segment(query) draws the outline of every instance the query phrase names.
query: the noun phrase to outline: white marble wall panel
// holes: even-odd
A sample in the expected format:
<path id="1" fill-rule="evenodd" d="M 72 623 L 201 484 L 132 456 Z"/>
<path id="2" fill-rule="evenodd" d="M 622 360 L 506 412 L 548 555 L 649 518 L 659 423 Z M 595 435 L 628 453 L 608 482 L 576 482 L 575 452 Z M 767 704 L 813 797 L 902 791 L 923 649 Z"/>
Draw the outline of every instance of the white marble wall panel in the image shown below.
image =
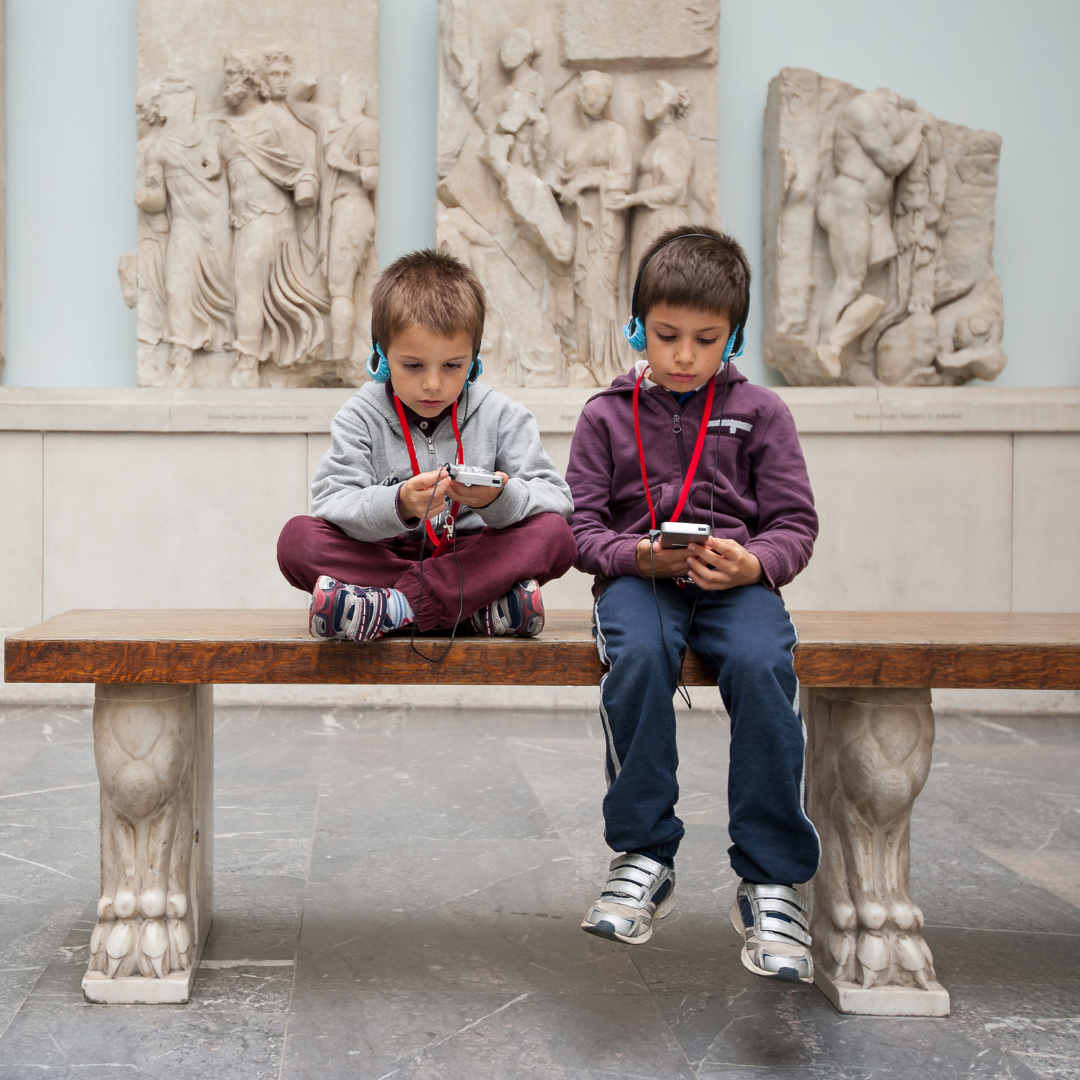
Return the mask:
<path id="1" fill-rule="evenodd" d="M 1026 433 L 1014 435 L 1014 489 L 1013 522 L 1014 567 L 1012 607 L 1017 611 L 1080 611 L 1080 438 L 1078 434 L 1047 435 Z"/>
<path id="2" fill-rule="evenodd" d="M 1012 504 L 1012 437 L 1005 434 L 963 435 L 819 435 L 801 438 L 823 528 L 810 566 L 784 593 L 789 609 L 1008 611 L 1011 605 Z"/>
<path id="3" fill-rule="evenodd" d="M 43 436 L 36 432 L 0 432 L 0 626 L 22 626 L 40 621 L 42 617 L 42 456 Z"/>
<path id="4" fill-rule="evenodd" d="M 284 522 L 307 507 L 307 443 L 304 435 L 182 435 L 110 434 L 91 437 L 51 432 L 44 440 L 44 618 L 76 607 L 303 607 L 302 597 L 285 582 L 276 565 L 276 538 Z"/>

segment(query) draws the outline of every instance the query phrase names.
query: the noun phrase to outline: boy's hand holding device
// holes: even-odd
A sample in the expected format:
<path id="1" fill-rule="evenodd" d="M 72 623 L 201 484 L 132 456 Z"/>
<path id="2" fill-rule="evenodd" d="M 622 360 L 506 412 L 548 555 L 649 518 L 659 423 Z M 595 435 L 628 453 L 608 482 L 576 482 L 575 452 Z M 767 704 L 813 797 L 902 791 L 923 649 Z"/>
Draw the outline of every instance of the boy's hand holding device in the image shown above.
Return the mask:
<path id="1" fill-rule="evenodd" d="M 686 547 L 672 548 L 662 548 L 659 540 L 652 542 L 646 537 L 637 542 L 636 559 L 638 570 L 643 577 L 672 578 L 687 576 L 690 569 Z M 653 553 L 650 559 L 650 545 Z"/>
<path id="2" fill-rule="evenodd" d="M 484 470 L 470 469 L 464 466 L 452 466 L 452 473 L 461 473 L 460 478 L 451 478 L 449 493 L 453 500 L 473 509 L 483 508 L 491 504 L 501 495 L 509 478 L 508 474 L 501 472 L 488 473 Z M 499 483 L 494 482 L 497 477 Z"/>
<path id="3" fill-rule="evenodd" d="M 444 467 L 436 470 L 420 473 L 405 481 L 400 486 L 398 496 L 399 511 L 404 521 L 426 517 L 435 518 L 445 510 L 444 500 L 453 485 Z"/>
<path id="4" fill-rule="evenodd" d="M 707 590 L 723 590 L 756 583 L 763 578 L 763 569 L 757 557 L 733 540 L 709 536 L 702 545 L 691 543 L 688 547 L 689 576 L 700 587 Z"/>
<path id="5" fill-rule="evenodd" d="M 735 541 L 709 536 L 703 544 L 692 543 L 685 547 L 661 547 L 660 539 L 651 543 L 652 554 L 650 563 L 650 540 L 646 537 L 638 542 L 636 554 L 637 566 L 643 577 L 672 578 L 688 576 L 702 589 L 717 591 L 755 583 L 761 580 L 763 573 L 759 559 Z"/>

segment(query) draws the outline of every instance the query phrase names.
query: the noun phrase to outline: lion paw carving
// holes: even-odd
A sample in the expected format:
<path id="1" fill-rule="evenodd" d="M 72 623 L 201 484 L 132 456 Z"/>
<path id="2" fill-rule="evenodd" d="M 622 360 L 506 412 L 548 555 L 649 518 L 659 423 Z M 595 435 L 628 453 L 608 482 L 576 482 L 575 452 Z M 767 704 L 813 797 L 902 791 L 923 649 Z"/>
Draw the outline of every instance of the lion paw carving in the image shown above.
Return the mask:
<path id="1" fill-rule="evenodd" d="M 935 727 L 928 691 L 833 690 L 815 689 L 810 694 L 809 774 L 811 783 L 810 812 L 822 839 L 823 859 L 814 883 L 815 912 L 812 927 L 817 962 L 835 981 L 870 988 L 882 986 L 929 989 L 936 980 L 931 951 L 921 935 L 925 916 L 910 895 L 908 857 L 911 807 L 928 777 Z"/>
<path id="2" fill-rule="evenodd" d="M 108 979 L 137 975 L 160 979 L 191 967 L 193 934 L 189 896 L 193 845 L 198 841 L 193 831 L 191 794 L 195 735 L 194 697 L 183 688 L 167 687 L 143 700 L 98 696 L 94 713 L 95 758 L 101 785 L 102 842 L 102 893 L 97 910 L 98 920 L 91 937 L 89 971 L 101 971 Z"/>

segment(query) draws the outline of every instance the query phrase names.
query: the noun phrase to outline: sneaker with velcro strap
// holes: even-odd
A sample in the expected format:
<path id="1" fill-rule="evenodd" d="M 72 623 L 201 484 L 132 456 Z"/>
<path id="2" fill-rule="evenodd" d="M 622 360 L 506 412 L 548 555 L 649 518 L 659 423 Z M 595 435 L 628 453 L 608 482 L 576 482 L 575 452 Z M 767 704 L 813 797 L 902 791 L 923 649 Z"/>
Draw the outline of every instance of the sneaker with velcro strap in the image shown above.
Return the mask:
<path id="1" fill-rule="evenodd" d="M 628 853 L 616 857 L 610 865 L 608 877 L 600 897 L 588 911 L 581 926 L 588 933 L 614 941 L 630 944 L 644 943 L 650 939 L 654 924 L 667 916 L 675 904 L 675 875 L 674 870 L 642 854 Z"/>
<path id="2" fill-rule="evenodd" d="M 545 621 L 545 613 L 539 585 L 536 579 L 527 579 L 513 586 L 510 591 L 486 604 L 471 616 L 471 623 L 477 635 L 489 637 L 513 636 L 522 637 L 534 637 L 542 631 Z"/>
<path id="3" fill-rule="evenodd" d="M 741 961 L 748 970 L 763 977 L 813 983 L 814 969 L 810 949 L 812 942 L 809 926 L 810 907 L 807 901 L 791 886 L 776 884 L 756 884 L 743 879 L 729 913 L 733 927 L 744 938 Z"/>
<path id="4" fill-rule="evenodd" d="M 388 590 L 350 585 L 337 581 L 326 575 L 317 578 L 309 611 L 309 633 L 317 640 L 349 640 L 364 642 L 381 637 L 388 629 L 386 622 Z"/>

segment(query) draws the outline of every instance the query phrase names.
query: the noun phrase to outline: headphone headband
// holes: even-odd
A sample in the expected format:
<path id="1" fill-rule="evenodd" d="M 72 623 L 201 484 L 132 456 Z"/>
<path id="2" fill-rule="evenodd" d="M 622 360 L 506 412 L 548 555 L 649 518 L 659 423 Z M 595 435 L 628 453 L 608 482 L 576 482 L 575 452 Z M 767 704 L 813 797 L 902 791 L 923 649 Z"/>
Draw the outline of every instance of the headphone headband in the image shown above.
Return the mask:
<path id="1" fill-rule="evenodd" d="M 743 347 L 750 302 L 750 274 L 744 261 L 728 242 L 716 236 L 699 232 L 681 234 L 670 238 L 650 252 L 640 263 L 633 288 L 631 302 L 631 318 L 624 332 L 633 347 L 642 352 L 644 348 L 644 327 L 638 316 L 638 296 L 642 277 L 645 269 L 651 259 L 667 246 L 680 240 L 692 238 L 703 238 L 718 243 L 731 253 L 743 272 L 745 292 L 744 310 L 740 320 L 734 329 L 725 352 L 725 361 L 730 356 L 739 356 Z M 640 340 L 640 348 L 636 344 Z"/>

